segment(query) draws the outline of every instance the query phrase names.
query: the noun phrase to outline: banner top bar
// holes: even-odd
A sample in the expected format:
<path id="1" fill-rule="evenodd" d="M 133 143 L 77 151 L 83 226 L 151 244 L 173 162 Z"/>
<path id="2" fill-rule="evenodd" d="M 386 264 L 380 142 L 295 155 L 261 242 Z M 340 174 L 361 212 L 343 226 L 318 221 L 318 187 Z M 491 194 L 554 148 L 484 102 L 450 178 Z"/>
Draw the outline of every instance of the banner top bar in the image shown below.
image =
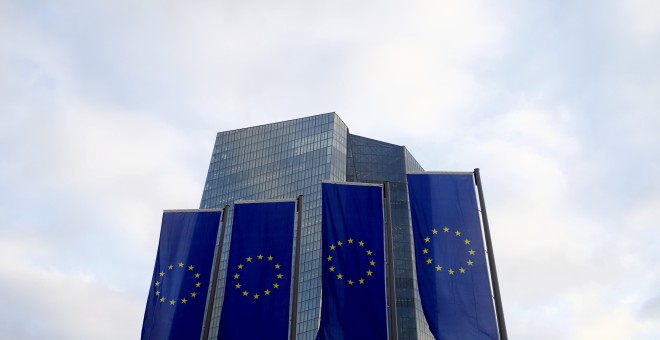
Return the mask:
<path id="1" fill-rule="evenodd" d="M 175 212 L 221 212 L 224 210 L 221 208 L 214 208 L 210 209 L 175 209 L 163 210 L 164 214 L 166 212 L 170 213 Z"/>
<path id="2" fill-rule="evenodd" d="M 436 174 L 457 175 L 461 175 L 474 174 L 474 171 L 411 171 L 413 172 L 408 172 L 405 174 L 416 174 L 414 175 L 421 174 Z"/>
<path id="3" fill-rule="evenodd" d="M 262 203 L 266 203 L 287 202 L 295 202 L 298 200 L 296 199 L 268 199 L 266 200 L 238 200 L 234 201 L 234 204 L 247 204 Z"/>
<path id="4" fill-rule="evenodd" d="M 322 180 L 321 183 L 336 184 L 347 185 L 366 186 L 374 186 L 383 187 L 383 184 L 372 183 L 352 182 L 334 181 L 326 180 Z"/>

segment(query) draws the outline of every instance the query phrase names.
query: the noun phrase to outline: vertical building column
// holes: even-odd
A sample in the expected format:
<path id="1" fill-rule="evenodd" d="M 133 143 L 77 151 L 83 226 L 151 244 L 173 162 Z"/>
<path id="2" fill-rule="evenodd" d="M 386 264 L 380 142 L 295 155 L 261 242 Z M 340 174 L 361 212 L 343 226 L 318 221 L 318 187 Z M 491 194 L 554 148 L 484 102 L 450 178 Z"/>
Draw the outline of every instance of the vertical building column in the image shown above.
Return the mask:
<path id="1" fill-rule="evenodd" d="M 228 210 L 229 206 L 225 205 L 223 209 L 221 227 L 219 238 L 219 242 L 216 247 L 216 253 L 214 257 L 214 267 L 211 282 L 210 292 L 207 301 L 202 336 L 201 340 L 208 340 L 209 338 L 210 328 L 213 310 L 215 304 L 215 300 L 217 287 L 217 283 L 219 275 L 221 258 L 223 244 L 224 242 Z"/>
<path id="2" fill-rule="evenodd" d="M 294 273 L 292 293 L 292 300 L 290 334 L 290 340 L 297 340 L 298 307 L 298 300 L 300 276 L 300 261 L 301 235 L 303 211 L 303 195 L 299 195 L 297 198 L 297 219 L 296 236 L 294 259 Z"/>
<path id="3" fill-rule="evenodd" d="M 391 208 L 391 195 L 390 182 L 386 181 L 384 184 L 384 200 L 385 210 L 386 232 L 387 264 L 388 315 L 389 327 L 389 338 L 392 340 L 397 340 L 398 338 L 396 303 L 395 273 L 394 268 L 393 237 L 393 228 Z"/>

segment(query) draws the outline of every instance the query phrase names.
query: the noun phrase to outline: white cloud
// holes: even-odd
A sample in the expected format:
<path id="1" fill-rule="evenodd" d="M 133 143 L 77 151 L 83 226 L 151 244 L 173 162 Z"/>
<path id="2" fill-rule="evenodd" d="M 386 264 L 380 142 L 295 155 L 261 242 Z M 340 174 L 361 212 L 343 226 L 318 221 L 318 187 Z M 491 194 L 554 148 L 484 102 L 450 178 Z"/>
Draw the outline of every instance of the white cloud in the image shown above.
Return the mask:
<path id="1" fill-rule="evenodd" d="M 55 266 L 41 265 L 41 261 L 55 251 L 49 244 L 27 240 L 3 232 L 0 244 L 0 256 L 5 260 L 0 263 L 0 295 L 3 301 L 3 306 L 0 310 L 1 319 L 0 326 L 0 334 L 16 339 L 32 339 L 46 337 L 57 339 L 101 339 L 136 338 L 135 331 L 140 327 L 142 316 L 143 298 L 125 291 L 119 290 L 97 280 L 94 276 L 84 272 L 65 272 Z"/>
<path id="2" fill-rule="evenodd" d="M 578 294 L 572 294 L 573 308 L 578 311 L 575 316 L 580 323 L 576 333 L 572 338 L 577 339 L 649 339 L 653 338 L 653 334 L 658 332 L 658 327 L 640 320 L 632 313 L 633 307 L 627 301 L 618 301 L 611 297 L 613 292 L 596 288 L 588 291 L 582 291 Z"/>
<path id="3" fill-rule="evenodd" d="M 486 62 L 499 52 L 496 47 L 505 31 L 502 23 L 487 10 L 487 5 L 479 2 L 439 3 L 421 1 L 411 3 L 409 11 L 400 16 L 391 29 L 389 23 L 382 28 L 392 36 L 375 40 L 368 49 L 364 48 L 351 65 L 347 85 L 352 89 L 346 110 L 352 124 L 363 127 L 363 134 L 373 136 L 390 135 L 405 131 L 414 131 L 416 138 L 431 136 L 444 142 L 455 136 L 451 133 L 436 134 L 440 131 L 450 132 L 475 118 L 472 114 L 473 102 L 484 96 L 488 90 L 475 82 L 475 76 L 471 66 L 478 62 Z M 382 121 L 378 126 L 370 123 L 376 118 Z"/>
<path id="4" fill-rule="evenodd" d="M 660 3 L 650 0 L 626 0 L 624 1 L 618 1 L 616 6 L 620 14 L 617 19 L 619 27 L 626 32 L 627 37 L 632 39 L 634 42 L 643 46 L 649 46 L 657 43 L 660 38 Z"/>

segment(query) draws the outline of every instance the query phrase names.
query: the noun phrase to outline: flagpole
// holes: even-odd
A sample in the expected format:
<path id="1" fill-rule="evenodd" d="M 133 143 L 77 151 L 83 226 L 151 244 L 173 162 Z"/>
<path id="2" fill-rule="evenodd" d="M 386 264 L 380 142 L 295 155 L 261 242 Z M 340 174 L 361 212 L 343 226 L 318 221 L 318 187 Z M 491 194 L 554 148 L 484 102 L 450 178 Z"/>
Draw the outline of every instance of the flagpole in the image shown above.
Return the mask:
<path id="1" fill-rule="evenodd" d="M 398 340 L 396 298 L 394 265 L 393 242 L 393 232 L 391 212 L 391 197 L 390 182 L 385 180 L 384 185 L 385 206 L 386 234 L 387 260 L 387 278 L 388 300 L 389 309 L 388 307 L 389 331 L 391 340 Z"/>
<path id="2" fill-rule="evenodd" d="M 225 205 L 223 209 L 219 244 L 218 244 L 216 251 L 212 279 L 211 278 L 210 296 L 209 296 L 205 314 L 205 321 L 202 336 L 202 340 L 208 340 L 209 338 L 211 320 L 214 306 L 218 279 L 219 275 L 222 250 L 224 241 L 227 218 L 227 216 L 229 205 Z"/>
<path id="3" fill-rule="evenodd" d="M 302 228 L 303 195 L 299 195 L 297 198 L 297 219 L 296 238 L 294 264 L 294 274 L 292 298 L 291 324 L 290 339 L 292 340 L 296 340 L 297 336 L 297 327 L 298 305 L 298 299 L 300 267 L 301 230 Z"/>
<path id="4" fill-rule="evenodd" d="M 483 221 L 484 232 L 487 249 L 488 260 L 490 268 L 492 286 L 493 286 L 494 299 L 498 324 L 499 333 L 502 340 L 508 340 L 506 329 L 504 316 L 500 292 L 495 262 L 494 255 L 486 209 L 482 187 L 479 168 L 475 168 L 474 171 L 475 180 L 478 191 L 479 200 L 481 208 L 481 212 Z"/>

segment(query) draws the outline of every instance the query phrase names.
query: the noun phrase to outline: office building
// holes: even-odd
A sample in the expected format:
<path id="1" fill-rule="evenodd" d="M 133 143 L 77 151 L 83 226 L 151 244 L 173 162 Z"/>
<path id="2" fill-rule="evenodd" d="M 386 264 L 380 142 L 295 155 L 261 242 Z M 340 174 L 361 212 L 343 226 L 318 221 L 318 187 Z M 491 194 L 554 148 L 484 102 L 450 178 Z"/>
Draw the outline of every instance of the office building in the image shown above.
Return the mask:
<path id="1" fill-rule="evenodd" d="M 391 182 L 396 289 L 397 319 L 399 339 L 433 339 L 428 329 L 421 307 L 415 279 L 406 178 L 406 171 L 419 171 L 423 169 L 405 147 L 350 134 L 347 126 L 335 112 L 292 120 L 217 133 L 200 208 L 220 208 L 237 200 L 249 200 L 295 198 L 299 195 L 304 195 L 304 212 L 301 242 L 300 277 L 298 312 L 298 338 L 305 340 L 314 339 L 319 322 L 321 294 L 321 180 L 375 183 Z M 224 275 L 231 230 L 231 217 L 228 222 L 215 305 L 212 316 L 210 339 L 215 339 L 224 291 Z"/>

